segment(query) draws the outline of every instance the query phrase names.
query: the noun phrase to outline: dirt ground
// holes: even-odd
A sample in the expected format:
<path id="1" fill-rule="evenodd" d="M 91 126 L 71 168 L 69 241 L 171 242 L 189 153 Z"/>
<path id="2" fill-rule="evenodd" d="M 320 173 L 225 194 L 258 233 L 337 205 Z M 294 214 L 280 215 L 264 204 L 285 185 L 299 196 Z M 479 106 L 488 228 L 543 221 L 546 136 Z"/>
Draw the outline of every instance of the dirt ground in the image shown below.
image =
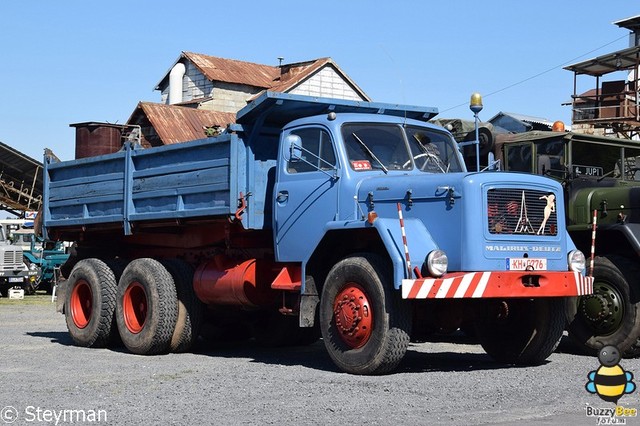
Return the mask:
<path id="1" fill-rule="evenodd" d="M 586 390 L 587 374 L 600 366 L 597 358 L 563 352 L 563 346 L 542 366 L 518 368 L 497 364 L 484 354 L 480 346 L 462 336 L 447 337 L 435 342 L 412 344 L 398 371 L 394 374 L 370 377 L 350 375 L 337 371 L 325 351 L 322 341 L 306 347 L 283 349 L 265 349 L 250 341 L 225 345 L 200 341 L 193 353 L 144 356 L 130 354 L 124 348 L 90 349 L 76 347 L 68 335 L 63 315 L 56 313 L 50 296 L 42 294 L 19 300 L 0 299 L 0 409 L 0 423 L 27 424 L 78 424 L 78 416 L 83 415 L 86 424 L 244 424 L 257 425 L 376 424 L 380 425 L 469 424 L 597 424 L 598 417 L 587 415 L 588 407 L 615 408 Z M 620 406 L 640 409 L 640 395 L 637 391 L 621 397 Z M 620 365 L 640 378 L 640 361 L 623 359 Z M 626 417 L 626 424 L 640 424 L 639 417 Z"/>

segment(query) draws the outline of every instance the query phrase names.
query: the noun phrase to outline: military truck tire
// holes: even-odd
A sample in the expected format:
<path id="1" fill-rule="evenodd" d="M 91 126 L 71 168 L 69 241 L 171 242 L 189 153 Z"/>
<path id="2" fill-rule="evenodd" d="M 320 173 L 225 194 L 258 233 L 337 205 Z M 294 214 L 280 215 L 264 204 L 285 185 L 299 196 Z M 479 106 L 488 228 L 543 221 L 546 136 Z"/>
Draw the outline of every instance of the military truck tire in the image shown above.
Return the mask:
<path id="1" fill-rule="evenodd" d="M 595 279 L 594 286 L 594 295 L 575 298 L 568 305 L 568 315 L 569 322 L 567 328 L 570 339 L 581 351 L 595 356 L 603 346 L 611 345 L 616 346 L 624 357 L 640 356 L 640 295 L 633 293 L 629 286 L 628 281 L 637 280 L 640 275 L 640 270 L 633 262 L 625 258 L 617 256 L 595 258 L 593 274 Z"/>
<path id="2" fill-rule="evenodd" d="M 345 258 L 337 263 L 328 273 L 322 290 L 319 315 L 321 332 L 327 350 L 334 363 L 343 371 L 354 374 L 382 374 L 391 372 L 402 361 L 409 343 L 412 317 L 409 303 L 403 305 L 399 292 L 395 291 L 392 284 L 390 267 L 379 256 L 372 254 L 360 254 Z"/>
<path id="3" fill-rule="evenodd" d="M 565 321 L 564 310 L 564 298 L 540 298 L 538 299 L 508 299 L 504 300 L 490 299 L 480 301 L 475 305 L 474 318 L 474 323 L 476 335 L 485 351 L 498 362 L 509 364 L 526 365 L 538 365 L 545 361 L 548 357 L 557 347 L 563 334 Z"/>
<path id="4" fill-rule="evenodd" d="M 123 343 L 128 350 L 137 354 L 150 355 L 168 352 L 178 316 L 178 305 L 175 285 L 172 276 L 160 262 L 149 258 L 140 258 L 130 262 L 125 269 L 119 281 L 117 290 L 116 319 L 119 332 Z"/>
<path id="5" fill-rule="evenodd" d="M 82 260 L 76 264 L 68 278 L 68 289 L 65 300 L 65 317 L 68 330 L 73 340 L 77 345 L 85 347 L 106 347 L 110 342 L 113 335 L 117 333 L 114 321 L 114 313 L 116 305 L 116 294 L 117 284 L 116 279 L 112 271 L 102 260 L 92 258 Z"/>
<path id="6" fill-rule="evenodd" d="M 201 301 L 197 297 L 193 288 L 193 280 L 194 270 L 189 264 L 179 259 L 170 259 L 160 261 L 171 275 L 175 284 L 178 304 L 178 312 L 176 324 L 172 337 L 170 347 L 170 352 L 184 352 L 189 351 L 198 338 L 203 318 L 204 307 Z"/>

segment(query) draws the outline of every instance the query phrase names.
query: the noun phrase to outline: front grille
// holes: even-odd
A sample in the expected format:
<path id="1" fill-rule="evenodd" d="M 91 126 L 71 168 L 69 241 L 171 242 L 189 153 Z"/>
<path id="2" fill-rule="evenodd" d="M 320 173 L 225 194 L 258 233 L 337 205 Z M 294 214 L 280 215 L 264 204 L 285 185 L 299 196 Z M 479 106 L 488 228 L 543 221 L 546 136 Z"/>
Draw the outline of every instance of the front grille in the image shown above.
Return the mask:
<path id="1" fill-rule="evenodd" d="M 556 235 L 558 231 L 557 227 L 556 202 L 557 198 L 554 193 L 536 190 L 525 189 L 501 188 L 499 189 L 492 189 L 487 192 L 487 205 L 488 229 L 491 234 L 523 234 Z"/>
<path id="2" fill-rule="evenodd" d="M 13 267 L 17 265 L 21 265 L 23 261 L 23 254 L 22 250 L 5 250 L 3 258 L 3 266 L 9 266 Z"/>

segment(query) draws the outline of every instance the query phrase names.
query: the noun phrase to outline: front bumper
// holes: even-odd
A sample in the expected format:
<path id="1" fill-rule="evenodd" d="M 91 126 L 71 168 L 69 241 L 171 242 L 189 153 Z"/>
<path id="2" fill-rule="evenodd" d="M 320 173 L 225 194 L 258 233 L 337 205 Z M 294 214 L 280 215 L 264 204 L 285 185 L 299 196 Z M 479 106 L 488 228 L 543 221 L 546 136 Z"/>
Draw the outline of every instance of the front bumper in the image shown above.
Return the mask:
<path id="1" fill-rule="evenodd" d="M 509 298 L 566 297 L 587 295 L 593 293 L 593 285 L 594 279 L 575 272 L 559 272 L 541 271 L 534 273 L 523 271 L 502 271 L 494 272 L 449 273 L 440 278 L 403 279 L 402 284 L 402 299 L 409 299 Z"/>

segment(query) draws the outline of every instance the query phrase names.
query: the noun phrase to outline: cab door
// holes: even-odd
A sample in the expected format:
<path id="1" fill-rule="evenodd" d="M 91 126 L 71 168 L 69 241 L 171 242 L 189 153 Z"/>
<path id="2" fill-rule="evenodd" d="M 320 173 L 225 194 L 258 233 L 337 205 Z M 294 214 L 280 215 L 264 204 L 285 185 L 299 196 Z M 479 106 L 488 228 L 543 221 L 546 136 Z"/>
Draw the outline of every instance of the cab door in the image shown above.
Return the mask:
<path id="1" fill-rule="evenodd" d="M 291 129 L 283 134 L 280 146 L 279 164 L 274 194 L 274 244 L 277 261 L 301 261 L 307 259 L 322 237 L 325 224 L 336 219 L 338 210 L 338 187 L 336 151 L 329 133 L 326 129 L 318 126 Z"/>

